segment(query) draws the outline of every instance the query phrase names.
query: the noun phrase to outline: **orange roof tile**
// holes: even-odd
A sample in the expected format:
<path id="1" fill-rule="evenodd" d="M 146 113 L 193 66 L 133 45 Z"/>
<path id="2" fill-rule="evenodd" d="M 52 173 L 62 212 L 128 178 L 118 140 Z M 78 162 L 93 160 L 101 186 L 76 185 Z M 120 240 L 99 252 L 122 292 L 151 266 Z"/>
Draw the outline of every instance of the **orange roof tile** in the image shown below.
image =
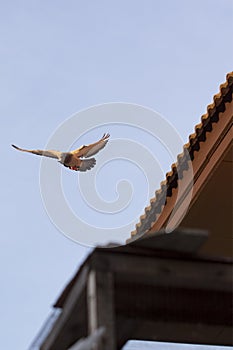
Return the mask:
<path id="1" fill-rule="evenodd" d="M 188 168 L 188 159 L 194 160 L 194 152 L 199 150 L 201 146 L 201 142 L 205 142 L 206 138 L 206 133 L 212 131 L 212 124 L 218 122 L 219 118 L 219 113 L 224 112 L 226 103 L 232 101 L 233 76 L 233 72 L 229 72 L 226 77 L 226 82 L 220 85 L 220 90 L 218 94 L 214 95 L 213 102 L 207 106 L 207 114 L 202 115 L 200 123 L 195 126 L 195 132 L 189 136 L 189 142 L 183 146 L 183 152 L 177 156 L 177 162 L 171 165 L 171 171 L 166 174 L 166 179 L 161 182 L 160 188 L 155 192 L 155 196 L 150 201 L 150 205 L 145 208 L 144 214 L 140 216 L 140 222 L 136 225 L 136 229 L 131 233 L 131 237 L 137 234 L 142 234 L 151 229 L 157 219 L 158 215 L 162 212 L 163 208 L 166 204 L 166 198 L 172 196 L 172 190 L 178 186 L 178 174 L 182 174 L 184 170 Z"/>

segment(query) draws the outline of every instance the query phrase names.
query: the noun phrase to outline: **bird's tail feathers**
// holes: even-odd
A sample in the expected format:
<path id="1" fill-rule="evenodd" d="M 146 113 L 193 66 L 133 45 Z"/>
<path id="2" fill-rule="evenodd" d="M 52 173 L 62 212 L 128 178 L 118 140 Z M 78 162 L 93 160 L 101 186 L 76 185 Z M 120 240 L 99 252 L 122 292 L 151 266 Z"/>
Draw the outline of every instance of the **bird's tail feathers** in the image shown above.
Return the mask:
<path id="1" fill-rule="evenodd" d="M 89 170 L 94 167 L 96 163 L 96 159 L 95 158 L 92 158 L 88 159 L 82 160 L 81 164 L 78 170 L 80 171 L 84 171 Z"/>

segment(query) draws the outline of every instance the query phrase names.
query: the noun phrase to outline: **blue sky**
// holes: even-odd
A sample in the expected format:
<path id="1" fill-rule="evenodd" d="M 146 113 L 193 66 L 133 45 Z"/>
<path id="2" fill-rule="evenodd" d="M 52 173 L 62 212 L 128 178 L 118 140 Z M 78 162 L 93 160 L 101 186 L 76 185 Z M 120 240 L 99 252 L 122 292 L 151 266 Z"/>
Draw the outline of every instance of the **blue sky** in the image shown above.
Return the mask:
<path id="1" fill-rule="evenodd" d="M 1 243 L 0 267 L 1 277 L 1 306 L 0 327 L 2 331 L 1 346 L 6 350 L 27 348 L 50 312 L 52 304 L 90 250 L 66 238 L 51 222 L 42 203 L 39 181 L 40 159 L 17 153 L 10 147 L 11 143 L 26 147 L 43 148 L 55 129 L 74 113 L 97 104 L 113 102 L 123 102 L 139 104 L 157 111 L 173 124 L 185 142 L 219 88 L 219 84 L 224 82 L 226 73 L 232 70 L 233 54 L 232 40 L 233 4 L 231 0 L 193 0 L 101 1 L 14 1 L 1 1 L 0 22 L 0 60 L 1 171 L 1 219 L 2 227 L 0 239 Z M 114 138 L 119 138 L 127 134 L 126 129 L 122 126 L 111 130 Z M 72 179 L 67 191 L 71 193 L 76 174 L 66 171 L 66 181 Z M 130 137 L 137 141 L 137 132 L 131 131 Z M 122 174 L 125 168 L 121 162 L 118 169 Z M 139 176 L 137 186 L 144 186 Z"/>

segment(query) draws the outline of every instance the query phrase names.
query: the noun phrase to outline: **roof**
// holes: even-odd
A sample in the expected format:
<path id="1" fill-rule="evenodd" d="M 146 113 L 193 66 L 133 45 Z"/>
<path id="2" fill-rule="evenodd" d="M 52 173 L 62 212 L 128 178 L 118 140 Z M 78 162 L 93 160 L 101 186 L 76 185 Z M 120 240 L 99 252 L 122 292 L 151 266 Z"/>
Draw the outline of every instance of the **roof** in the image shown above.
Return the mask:
<path id="1" fill-rule="evenodd" d="M 198 259 L 215 262 L 220 262 L 223 264 L 233 264 L 233 258 L 219 257 L 214 257 L 202 255 L 199 254 L 200 248 L 208 239 L 208 235 L 206 231 L 200 230 L 194 230 L 180 229 L 172 232 L 172 234 L 168 234 L 163 230 L 154 233 L 148 236 L 143 236 L 136 240 L 130 242 L 129 244 L 117 247 L 104 247 L 98 246 L 93 250 L 80 267 L 77 272 L 66 286 L 62 293 L 54 304 L 54 308 L 63 308 L 70 293 L 76 282 L 80 276 L 85 266 L 91 259 L 93 252 L 107 252 L 111 254 L 118 254 L 120 253 L 128 255 L 132 254 L 136 255 L 141 254 L 145 256 L 155 256 L 163 258 L 179 258 L 198 261 Z"/>
<path id="2" fill-rule="evenodd" d="M 150 201 L 150 205 L 145 208 L 145 212 L 140 218 L 140 222 L 136 225 L 136 229 L 131 234 L 131 236 L 139 235 L 143 234 L 152 229 L 158 217 L 161 213 L 166 205 L 168 197 L 172 197 L 173 190 L 178 187 L 178 173 L 180 178 L 186 169 L 188 169 L 188 162 L 189 160 L 193 161 L 195 157 L 195 152 L 198 152 L 201 148 L 207 137 L 207 133 L 211 133 L 213 129 L 213 124 L 219 122 L 219 115 L 226 110 L 226 104 L 232 101 L 233 76 L 233 72 L 229 72 L 226 77 L 226 82 L 220 85 L 220 90 L 218 94 L 214 95 L 213 102 L 207 106 L 207 112 L 201 118 L 201 122 L 195 126 L 195 132 L 189 136 L 189 142 L 183 146 L 183 152 L 177 156 L 177 162 L 171 165 L 171 171 L 166 174 L 166 179 L 161 182 L 160 188 L 155 192 L 155 196 Z"/>
<path id="3" fill-rule="evenodd" d="M 201 247 L 209 238 L 206 232 L 181 230 L 179 229 L 167 234 L 163 231 L 148 235 L 120 247 L 96 247 L 87 258 L 54 305 L 55 309 L 59 308 L 58 315 L 50 328 L 51 323 L 44 328 L 50 331 L 43 334 L 38 338 L 41 350 L 60 350 L 67 349 L 81 339 L 91 334 L 100 327 L 106 327 L 106 335 L 105 342 L 114 343 L 116 349 L 121 349 L 129 339 L 168 341 L 190 343 L 198 343 L 216 345 L 232 345 L 232 319 L 231 315 L 232 287 L 232 259 L 221 257 L 215 258 L 200 254 Z M 107 346 L 103 348 L 109 349 L 114 347 Z M 218 303 L 216 308 L 216 299 Z"/>

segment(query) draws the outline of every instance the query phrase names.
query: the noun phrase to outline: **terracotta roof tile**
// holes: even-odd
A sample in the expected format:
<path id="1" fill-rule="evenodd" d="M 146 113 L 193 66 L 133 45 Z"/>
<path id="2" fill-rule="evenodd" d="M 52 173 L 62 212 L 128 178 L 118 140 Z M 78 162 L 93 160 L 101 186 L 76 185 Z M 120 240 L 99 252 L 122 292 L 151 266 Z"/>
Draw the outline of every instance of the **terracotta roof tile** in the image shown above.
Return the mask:
<path id="1" fill-rule="evenodd" d="M 205 142 L 207 132 L 211 132 L 213 123 L 217 123 L 219 119 L 219 114 L 225 110 L 225 104 L 232 101 L 233 76 L 233 72 L 229 72 L 226 77 L 226 82 L 220 85 L 220 91 L 213 98 L 213 102 L 207 106 L 207 113 L 201 116 L 201 122 L 195 126 L 195 132 L 189 136 L 189 142 L 183 146 L 183 152 L 177 156 L 177 162 L 171 165 L 171 171 L 166 174 L 166 179 L 160 183 L 160 188 L 155 192 L 155 196 L 150 201 L 150 205 L 145 208 L 144 214 L 140 216 L 140 222 L 136 225 L 136 229 L 131 234 L 131 236 L 144 233 L 154 225 L 158 216 L 162 211 L 166 203 L 166 198 L 172 196 L 172 190 L 178 186 L 178 181 L 177 168 L 179 169 L 179 173 L 182 176 L 183 171 L 188 168 L 187 158 L 193 160 L 195 151 L 199 151 L 201 142 Z"/>

